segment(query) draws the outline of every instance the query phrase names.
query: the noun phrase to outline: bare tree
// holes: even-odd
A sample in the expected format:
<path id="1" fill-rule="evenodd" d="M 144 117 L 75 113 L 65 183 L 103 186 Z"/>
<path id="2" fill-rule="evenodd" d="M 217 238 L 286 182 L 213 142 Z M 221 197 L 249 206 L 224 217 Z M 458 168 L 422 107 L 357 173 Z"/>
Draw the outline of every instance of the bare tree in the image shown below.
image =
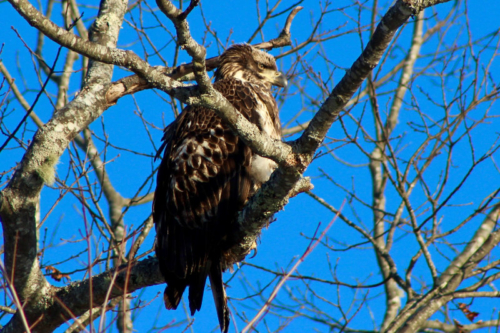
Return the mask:
<path id="1" fill-rule="evenodd" d="M 153 237 L 150 207 L 155 181 L 155 153 L 163 127 L 182 111 L 183 104 L 202 105 L 213 109 L 256 153 L 275 160 L 280 167 L 240 213 L 234 236 L 237 242 L 228 265 L 236 268 L 227 278 L 230 285 L 240 284 L 241 297 L 235 295 L 231 303 L 236 330 L 285 330 L 298 321 L 309 330 L 363 332 L 467 331 L 500 326 L 498 310 L 486 301 L 500 297 L 494 283 L 499 278 L 498 265 L 500 172 L 494 158 L 499 156 L 499 122 L 493 107 L 499 93 L 496 74 L 500 30 L 482 32 L 480 38 L 473 35 L 466 1 L 434 6 L 450 0 L 399 0 L 391 5 L 377 2 L 315 5 L 310 27 L 304 35 L 305 20 L 300 21 L 300 37 L 291 38 L 302 3 L 256 3 L 257 21 L 251 30 L 220 33 L 211 25 L 218 20 L 208 6 L 220 6 L 193 0 L 187 3 L 102 0 L 98 8 L 71 0 L 33 5 L 27 0 L 13 0 L 0 5 L 19 15 L 34 28 L 16 34 L 24 44 L 21 63 L 0 61 L 3 78 L 0 88 L 2 155 L 0 214 L 4 235 L 2 332 L 51 332 L 60 327 L 68 332 L 103 331 L 115 324 L 119 332 L 133 332 L 135 314 L 150 306 L 156 297 L 138 297 L 136 293 L 163 282 L 155 257 L 150 257 Z M 286 67 L 293 87 L 277 93 L 285 118 L 284 141 L 272 140 L 241 116 L 212 86 L 209 72 L 217 66 L 217 55 L 232 43 L 233 33 L 245 34 L 246 42 L 271 50 Z M 285 271 L 245 259 L 274 214 L 284 208 L 290 198 L 302 193 L 295 202 L 307 203 L 305 210 L 322 209 L 324 218 L 335 222 L 304 236 L 309 244 Z M 359 42 L 361 54 L 340 64 L 332 50 L 343 49 L 339 41 L 348 37 Z M 186 315 L 185 321 L 151 323 L 151 329 L 193 329 L 193 319 Z M 303 268 L 299 264 L 313 258 L 323 267 Z M 347 259 L 361 268 L 342 275 Z M 332 26 L 332 17 L 342 17 L 348 22 Z M 305 215 L 300 218 L 315 226 L 318 221 Z M 189 29 L 194 19 L 203 32 Z M 147 112 L 149 103 L 155 104 L 155 113 Z M 279 31 L 268 27 L 278 21 Z M 250 276 L 259 271 L 260 282 Z M 15 52 L 7 46 L 1 52 Z M 366 318 L 373 316 L 371 328 Z"/>

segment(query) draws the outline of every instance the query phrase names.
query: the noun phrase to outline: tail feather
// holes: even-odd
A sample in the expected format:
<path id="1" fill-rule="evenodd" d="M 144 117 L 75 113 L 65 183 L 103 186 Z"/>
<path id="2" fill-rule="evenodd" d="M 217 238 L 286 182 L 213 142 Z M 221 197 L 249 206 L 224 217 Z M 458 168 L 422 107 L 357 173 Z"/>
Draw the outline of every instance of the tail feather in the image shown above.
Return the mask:
<path id="1" fill-rule="evenodd" d="M 187 285 L 186 284 L 170 283 L 169 283 L 165 289 L 164 294 L 164 299 L 165 307 L 170 310 L 173 309 L 177 309 L 185 289 Z"/>
<path id="2" fill-rule="evenodd" d="M 228 332 L 230 319 L 229 316 L 229 309 L 227 305 L 227 299 L 223 283 L 222 276 L 222 271 L 220 261 L 218 261 L 213 263 L 209 274 L 211 286 L 212 291 L 215 304 L 217 311 L 221 332 L 226 333 Z"/>
<path id="3" fill-rule="evenodd" d="M 208 261 L 205 267 L 205 271 L 201 272 L 193 277 L 190 283 L 189 288 L 189 304 L 191 315 L 194 315 L 195 311 L 199 311 L 201 309 L 206 281 L 210 264 Z"/>

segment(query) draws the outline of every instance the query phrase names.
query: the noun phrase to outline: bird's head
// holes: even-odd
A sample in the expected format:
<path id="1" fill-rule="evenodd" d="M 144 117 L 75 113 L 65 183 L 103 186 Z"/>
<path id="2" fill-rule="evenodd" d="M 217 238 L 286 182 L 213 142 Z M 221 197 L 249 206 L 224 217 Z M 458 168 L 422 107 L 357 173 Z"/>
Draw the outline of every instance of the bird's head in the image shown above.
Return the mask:
<path id="1" fill-rule="evenodd" d="M 285 75 L 277 69 L 276 62 L 273 56 L 265 52 L 246 44 L 236 44 L 225 50 L 220 57 L 220 63 L 215 74 L 215 81 L 230 77 L 236 78 L 247 81 L 261 84 L 263 83 L 269 88 L 273 85 L 281 87 L 287 87 L 287 81 Z"/>

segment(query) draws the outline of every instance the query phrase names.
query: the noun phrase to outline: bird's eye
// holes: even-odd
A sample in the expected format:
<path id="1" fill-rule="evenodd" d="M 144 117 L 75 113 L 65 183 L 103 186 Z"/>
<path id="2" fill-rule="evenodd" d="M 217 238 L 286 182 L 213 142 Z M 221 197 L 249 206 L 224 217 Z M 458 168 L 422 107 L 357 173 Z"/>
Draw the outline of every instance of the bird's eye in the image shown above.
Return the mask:
<path id="1" fill-rule="evenodd" d="M 260 63 L 258 64 L 258 68 L 262 70 L 263 68 L 264 70 L 264 65 Z"/>

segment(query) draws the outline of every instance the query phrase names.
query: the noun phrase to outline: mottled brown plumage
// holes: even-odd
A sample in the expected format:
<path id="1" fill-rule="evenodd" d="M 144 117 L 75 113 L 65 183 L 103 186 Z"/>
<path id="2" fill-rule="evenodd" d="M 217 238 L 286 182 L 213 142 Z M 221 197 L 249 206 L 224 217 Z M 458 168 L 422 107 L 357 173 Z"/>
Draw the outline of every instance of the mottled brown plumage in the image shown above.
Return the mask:
<path id="1" fill-rule="evenodd" d="M 212 110 L 197 106 L 188 106 L 174 122 L 165 129 L 164 142 L 158 153 L 165 152 L 158 172 L 153 211 L 153 216 L 157 232 L 156 251 L 161 271 L 167 283 L 164 295 L 166 309 L 176 309 L 184 291 L 189 286 L 189 302 L 191 313 L 200 310 L 207 276 L 209 277 L 218 315 L 221 331 L 228 332 L 229 312 L 222 277 L 222 258 L 231 246 L 228 235 L 239 211 L 248 199 L 262 183 L 266 181 L 276 166 L 274 162 L 253 153 Z M 231 104 L 249 120 L 273 138 L 280 139 L 280 123 L 276 103 L 270 91 L 271 85 L 286 86 L 286 80 L 282 73 L 278 72 L 274 58 L 266 53 L 244 44 L 229 47 L 221 56 L 220 65 L 216 71 L 214 88 L 227 98 Z"/>

